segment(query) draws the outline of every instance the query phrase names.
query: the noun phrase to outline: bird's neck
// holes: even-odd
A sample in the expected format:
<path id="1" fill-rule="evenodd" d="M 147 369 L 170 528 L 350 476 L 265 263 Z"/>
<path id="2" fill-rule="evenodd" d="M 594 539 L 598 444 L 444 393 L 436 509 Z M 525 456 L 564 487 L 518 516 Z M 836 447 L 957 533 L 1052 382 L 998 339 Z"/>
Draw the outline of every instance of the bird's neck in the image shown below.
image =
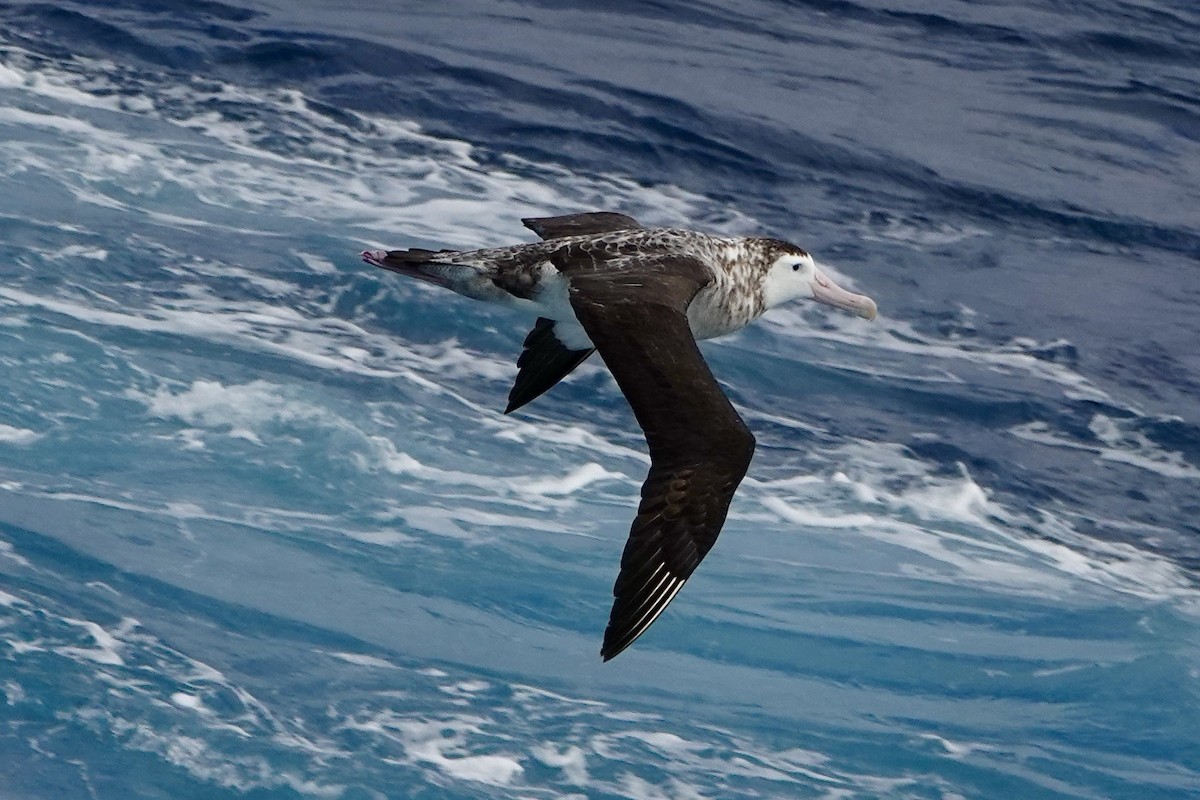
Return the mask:
<path id="1" fill-rule="evenodd" d="M 747 249 L 736 240 L 729 240 L 721 243 L 714 257 L 713 283 L 698 294 L 688 309 L 689 322 L 696 339 L 713 338 L 740 330 L 763 313 L 765 308 L 760 278 L 752 267 Z"/>

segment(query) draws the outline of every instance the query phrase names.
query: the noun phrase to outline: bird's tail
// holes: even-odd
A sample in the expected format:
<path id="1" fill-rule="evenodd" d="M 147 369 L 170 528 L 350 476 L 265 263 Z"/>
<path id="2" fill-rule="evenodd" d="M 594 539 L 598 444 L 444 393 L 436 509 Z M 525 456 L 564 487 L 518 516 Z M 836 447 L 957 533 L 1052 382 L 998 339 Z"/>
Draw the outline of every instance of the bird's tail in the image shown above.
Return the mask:
<path id="1" fill-rule="evenodd" d="M 362 251 L 361 256 L 366 263 L 446 288 L 451 288 L 451 275 L 455 265 L 439 262 L 437 258 L 458 252 L 453 250 L 434 251 L 420 248 L 413 248 L 408 250 L 395 250 L 391 251 L 375 250 Z"/>

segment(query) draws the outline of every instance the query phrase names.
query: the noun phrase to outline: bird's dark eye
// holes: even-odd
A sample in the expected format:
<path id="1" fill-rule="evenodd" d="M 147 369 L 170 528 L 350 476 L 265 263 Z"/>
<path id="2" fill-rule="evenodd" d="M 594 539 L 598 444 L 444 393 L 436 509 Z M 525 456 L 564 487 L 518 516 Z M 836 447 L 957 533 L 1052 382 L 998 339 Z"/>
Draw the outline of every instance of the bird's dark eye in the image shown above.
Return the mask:
<path id="1" fill-rule="evenodd" d="M 796 262 L 793 266 L 793 270 L 798 272 L 801 268 L 801 264 Z"/>

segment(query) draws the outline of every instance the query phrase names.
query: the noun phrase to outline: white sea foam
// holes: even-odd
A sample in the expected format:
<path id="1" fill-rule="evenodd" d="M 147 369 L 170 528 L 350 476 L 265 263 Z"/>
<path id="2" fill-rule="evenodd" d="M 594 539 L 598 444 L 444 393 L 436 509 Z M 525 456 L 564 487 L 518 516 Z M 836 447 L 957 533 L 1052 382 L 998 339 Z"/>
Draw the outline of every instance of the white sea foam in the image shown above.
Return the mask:
<path id="1" fill-rule="evenodd" d="M 881 225 L 872 223 L 869 217 L 859 224 L 860 237 L 866 240 L 899 242 L 920 250 L 926 250 L 958 243 L 967 239 L 991 235 L 987 230 L 971 225 L 955 226 L 945 222 L 905 220 L 890 217 Z"/>
<path id="2" fill-rule="evenodd" d="M 17 427 L 5 424 L 0 424 L 0 443 L 4 443 L 16 445 L 25 445 L 30 444 L 39 439 L 41 435 L 32 430 Z"/>
<path id="3" fill-rule="evenodd" d="M 114 631 L 110 632 L 94 622 L 67 618 L 63 618 L 67 624 L 83 628 L 96 644 L 95 648 L 87 648 L 71 646 L 55 647 L 55 652 L 70 657 L 87 659 L 105 665 L 125 665 L 120 652 L 123 647 L 122 638 L 139 625 L 135 619 L 124 619 Z"/>
<path id="4" fill-rule="evenodd" d="M 791 504 L 780 498 L 768 495 L 762 498 L 762 505 L 787 522 L 807 527 L 834 528 L 860 528 L 878 522 L 878 518 L 872 515 L 863 513 L 835 514 L 823 513 Z"/>
<path id="5" fill-rule="evenodd" d="M 871 323 L 845 315 L 838 315 L 810 304 L 772 309 L 760 323 L 802 343 L 804 361 L 839 371 L 877 376 L 913 383 L 979 383 L 986 372 L 994 373 L 1002 386 L 1009 375 L 1036 380 L 1067 399 L 1096 401 L 1116 405 L 1112 397 L 1070 366 L 1038 358 L 1035 354 L 1040 345 L 1030 340 L 1016 340 L 1003 344 L 984 342 L 969 336 L 939 337 L 918 332 L 908 321 L 883 316 Z M 853 278 L 841 277 L 838 281 L 854 286 Z M 1030 392 L 1030 384 L 1022 382 L 1022 392 Z M 968 380 L 957 374 L 964 371 L 971 376 Z"/>
<path id="6" fill-rule="evenodd" d="M 25 78 L 20 72 L 0 63 L 0 88 L 17 88 L 25 85 Z"/>
<path id="7" fill-rule="evenodd" d="M 479 680 L 464 680 L 451 685 L 438 687 L 444 692 L 450 694 L 472 694 L 489 689 L 492 685 L 485 681 Z"/>
<path id="8" fill-rule="evenodd" d="M 85 245 L 71 245 L 61 249 L 58 253 L 58 257 L 62 259 L 68 259 L 81 258 L 98 261 L 105 261 L 108 257 L 108 251 L 101 248 L 84 246 Z"/>
<path id="9" fill-rule="evenodd" d="M 531 422 L 508 416 L 499 418 L 491 417 L 481 420 L 481 425 L 494 431 L 495 438 L 521 443 L 541 442 L 574 450 L 590 451 L 598 456 L 610 458 L 631 459 L 648 465 L 650 458 L 644 450 L 627 447 L 610 441 L 594 431 L 580 425 L 545 421 Z"/>
<path id="10" fill-rule="evenodd" d="M 394 528 L 359 528 L 338 514 L 320 514 L 285 508 L 276 508 L 260 503 L 247 506 L 234 503 L 213 502 L 214 508 L 208 508 L 192 502 L 168 502 L 160 505 L 154 501 L 134 502 L 100 495 L 51 490 L 33 491 L 27 487 L 24 492 L 28 495 L 64 503 L 80 503 L 129 512 L 143 518 L 161 517 L 182 522 L 200 520 L 271 532 L 294 531 L 346 538 L 378 546 L 394 546 L 411 543 L 415 540 L 413 536 Z M 500 515 L 479 517 L 468 510 L 450 515 L 468 520 L 474 525 L 524 524 L 528 526 L 546 525 L 544 520 L 531 519 L 523 522 L 518 518 Z M 0 541 L 0 557 L 7 557 L 29 567 L 29 562 L 11 549 L 7 543 Z M 398 519 L 402 515 L 394 513 L 379 515 L 386 521 Z M 181 527 L 182 536 L 189 538 L 186 527 Z"/>
<path id="11" fill-rule="evenodd" d="M 407 529 L 423 531 L 440 536 L 477 541 L 491 530 L 513 529 L 557 533 L 567 533 L 560 522 L 552 519 L 480 510 L 464 505 L 461 501 L 448 508 L 431 505 L 408 503 L 388 513 L 388 517 L 402 519 Z"/>
<path id="12" fill-rule="evenodd" d="M 286 216 L 335 222 L 395 236 L 467 246 L 493 244 L 512 238 L 518 217 L 589 204 L 601 196 L 655 223 L 688 219 L 709 202 L 673 186 L 647 187 L 620 175 L 585 177 L 558 167 L 500 154 L 508 168 L 484 167 L 476 148 L 468 143 L 424 134 L 414 123 L 352 112 L 353 124 L 343 126 L 327 117 L 301 93 L 291 89 L 257 90 L 209 81 L 186 87 L 150 84 L 107 62 L 75 58 L 67 69 L 12 48 L 2 85 L 13 91 L 60 104 L 55 112 L 36 112 L 12 107 L 0 109 L 0 121 L 19 128 L 45 128 L 79 140 L 82 160 L 74 165 L 84 184 L 75 188 L 81 201 L 112 205 L 169 220 L 153 207 L 135 209 L 110 196 L 105 177 L 139 171 L 145 184 L 172 184 L 205 203 L 271 210 Z M 115 129 L 102 129 L 86 119 L 94 108 L 144 117 L 192 135 L 164 134 L 139 141 Z M 11 142 L 8 150 L 18 164 L 61 173 L 62 164 L 51 166 L 21 142 Z M 185 154 L 195 141 L 217 143 L 236 160 L 188 159 Z M 754 223 L 730 209 L 721 209 L 726 228 L 751 229 Z M 140 82 L 141 95 L 111 91 L 119 80 Z M 181 224 L 212 224 L 182 212 L 176 221 Z M 264 116 L 278 117 L 272 125 L 256 124 Z"/>
<path id="13" fill-rule="evenodd" d="M 11 680 L 6 680 L 2 687 L 4 692 L 7 705 L 11 706 L 26 702 L 28 696 L 22 686 L 16 682 Z"/>
<path id="14" fill-rule="evenodd" d="M 396 768 L 420 769 L 420 780 L 463 792 L 500 792 L 520 796 L 540 794 L 546 783 L 531 763 L 554 769 L 559 785 L 579 790 L 577 796 L 609 795 L 676 800 L 707 796 L 708 787 L 733 781 L 762 780 L 786 797 L 800 787 L 820 787 L 832 796 L 899 792 L 912 781 L 857 773 L 834 764 L 827 755 L 798 748 L 780 749 L 706 725 L 674 724 L 653 715 L 526 685 L 506 685 L 465 672 L 431 668 L 417 669 L 403 691 L 376 691 L 365 706 L 358 694 L 296 704 L 273 698 L 271 708 L 217 672 L 169 650 L 152 637 L 127 631 L 121 636 L 129 664 L 108 663 L 104 702 L 67 709 L 62 717 L 116 738 L 127 748 L 151 753 L 205 783 L 244 792 L 282 788 L 303 796 L 334 797 L 345 791 L 347 765 L 378 773 L 379 779 L 415 779 Z M 389 661 L 336 651 L 321 654 L 362 666 L 393 668 Z M 354 759 L 366 747 L 376 754 L 369 764 Z M 558 733 L 552 742 L 543 737 L 547 726 Z M 629 764 L 645 765 L 635 778 Z M 137 680 L 125 680 L 120 673 L 135 673 Z M 153 664 L 154 681 L 144 679 Z M 258 743 L 249 753 L 245 742 Z"/>
<path id="15" fill-rule="evenodd" d="M 908 490 L 900 495 L 902 507 L 908 507 L 922 520 L 955 520 L 967 523 L 976 523 L 987 519 L 992 513 L 986 490 L 972 479 L 961 464 L 961 480 L 948 482 L 933 482 Z"/>
<path id="16" fill-rule="evenodd" d="M 399 716 L 391 712 L 380 712 L 369 718 L 343 723 L 344 727 L 394 738 L 403 748 L 406 755 L 412 762 L 430 765 L 451 777 L 495 786 L 505 786 L 514 782 L 524 771 L 520 757 L 501 753 L 471 754 L 467 743 L 468 735 L 481 733 L 484 720 L 471 716 L 445 718 L 432 720 L 418 720 Z"/>
<path id="17" fill-rule="evenodd" d="M 330 652 L 329 654 L 343 661 L 360 666 L 384 669 L 397 669 L 396 665 L 384 659 L 368 655 L 344 652 Z"/>
<path id="18" fill-rule="evenodd" d="M 438 678 L 444 678 L 449 677 L 448 673 L 440 669 L 432 667 L 426 667 L 424 668 L 420 668 L 416 670 L 418 673 L 427 677 Z"/>
<path id="19" fill-rule="evenodd" d="M 9 287 L 0 287 L 0 299 L 11 305 L 44 309 L 88 324 L 176 336 L 183 335 L 293 359 L 309 366 L 399 382 L 470 405 L 439 381 L 468 374 L 491 378 L 510 374 L 511 367 L 485 357 L 467 357 L 451 341 L 434 347 L 410 346 L 385 335 L 368 332 L 353 323 L 335 318 L 308 318 L 290 307 L 270 305 L 259 301 L 226 302 L 209 299 L 203 291 L 178 305 L 146 309 L 109 310 L 75 298 L 52 298 Z M 368 360 L 361 357 L 363 349 L 373 354 Z"/>
<path id="20" fill-rule="evenodd" d="M 546 742 L 532 748 L 531 753 L 535 758 L 547 766 L 559 769 L 566 783 L 578 786 L 586 786 L 589 782 L 589 776 L 587 770 L 587 757 L 583 750 L 577 746 L 571 745 L 561 749 L 553 743 Z"/>
<path id="21" fill-rule="evenodd" d="M 572 494 L 598 481 L 609 480 L 628 481 L 627 476 L 621 473 L 609 471 L 599 464 L 593 462 L 581 466 L 561 477 L 550 477 L 517 483 L 516 488 L 519 492 L 531 494 L 556 496 Z"/>
<path id="22" fill-rule="evenodd" d="M 595 463 L 586 464 L 563 476 L 534 477 L 525 475 L 469 472 L 460 470 L 449 470 L 424 464 L 409 454 L 400 450 L 387 438 L 373 435 L 370 439 L 374 452 L 373 461 L 389 473 L 406 476 L 443 487 L 470 487 L 486 490 L 496 496 L 519 495 L 525 503 L 530 497 L 555 498 L 571 494 L 602 480 L 629 480 L 622 473 L 612 472 Z M 492 515 L 468 509 L 460 509 L 453 512 L 444 512 L 463 518 L 469 514 L 475 524 L 497 525 L 516 524 L 543 530 L 544 523 L 508 515 Z M 371 469 L 371 462 L 364 462 L 364 469 Z"/>
<path id="23" fill-rule="evenodd" d="M 935 734 L 922 734 L 921 738 L 934 742 L 947 752 L 946 753 L 956 758 L 961 758 L 969 755 L 979 749 L 981 749 L 979 745 L 972 743 L 965 743 L 955 742 Z"/>
<path id="24" fill-rule="evenodd" d="M 175 692 L 170 697 L 171 702 L 178 706 L 200 712 L 206 711 L 202 698 L 198 696 L 182 692 Z"/>
<path id="25" fill-rule="evenodd" d="M 620 759 L 627 748 L 627 741 L 631 740 L 643 743 L 651 748 L 679 775 L 721 774 L 731 777 L 752 778 L 785 784 L 818 784 L 829 788 L 851 785 L 845 778 L 828 769 L 826 756 L 797 749 L 778 753 L 765 752 L 747 742 L 735 740 L 728 744 L 734 753 L 715 753 L 711 741 L 685 738 L 673 732 L 649 729 L 632 729 L 593 737 L 593 746 L 597 752 L 612 760 Z M 644 786 L 642 791 L 653 791 L 652 787 Z"/>
<path id="26" fill-rule="evenodd" d="M 296 251 L 295 254 L 307 268 L 313 272 L 325 274 L 332 274 L 337 272 L 337 267 L 325 258 L 314 254 Z"/>
<path id="27" fill-rule="evenodd" d="M 0 556 L 21 566 L 27 568 L 32 566 L 29 560 L 18 553 L 10 542 L 0 540 Z M 0 488 L 8 489 L 10 487 L 0 486 Z M 17 489 L 22 488 L 17 485 Z"/>
<path id="28" fill-rule="evenodd" d="M 144 724 L 117 719 L 110 723 L 132 749 L 153 753 L 199 779 L 223 787 L 246 793 L 259 789 L 286 788 L 303 796 L 322 798 L 340 798 L 345 792 L 344 786 L 305 779 L 291 770 L 278 768 L 261 755 L 235 756 L 216 748 L 202 738 L 171 732 L 164 733 Z"/>
<path id="29" fill-rule="evenodd" d="M 841 468 L 796 482 L 746 484 L 743 494 L 758 499 L 762 507 L 789 524 L 820 530 L 838 530 L 841 537 L 864 537 L 920 555 L 897 563 L 897 573 L 925 580 L 964 582 L 1011 593 L 1060 598 L 1099 587 L 1149 599 L 1176 599 L 1182 609 L 1200 610 L 1200 595 L 1183 570 L 1169 560 L 1126 544 L 1101 542 L 1079 533 L 1062 517 L 1042 508 L 1020 513 L 996 503 L 962 466 L 959 478 L 929 476 L 923 463 L 898 446 L 864 441 L 844 446 L 830 453 L 830 460 Z"/>
<path id="30" fill-rule="evenodd" d="M 114 97 L 106 97 L 99 93 L 85 91 L 71 84 L 80 82 L 81 76 L 74 72 L 24 66 L 13 63 L 7 66 L 0 63 L 0 86 L 7 88 L 18 88 L 32 95 L 60 101 L 70 105 L 77 105 L 93 108 L 116 109 L 120 107 L 120 101 Z M 10 55 L 20 57 L 25 55 L 17 48 L 7 48 Z"/>
<path id="31" fill-rule="evenodd" d="M 1094 453 L 1099 460 L 1125 464 L 1168 478 L 1193 480 L 1200 479 L 1200 468 L 1189 462 L 1182 453 L 1164 449 L 1139 432 L 1130 430 L 1130 420 L 1117 420 L 1103 414 L 1094 414 L 1088 427 L 1099 444 L 1090 443 L 1055 430 L 1045 422 L 1026 423 L 1009 429 L 1011 434 L 1024 440 L 1051 446 Z"/>
<path id="32" fill-rule="evenodd" d="M 178 418 L 190 424 L 204 428 L 223 428 L 240 437 L 262 443 L 254 429 L 273 422 L 302 420 L 321 421 L 329 416 L 327 412 L 313 405 L 285 397 L 282 388 L 265 381 L 254 381 L 245 385 L 227 386 L 215 381 L 196 380 L 188 388 L 175 393 L 162 386 L 149 396 L 131 391 L 130 396 L 145 402 L 150 413 L 163 418 Z"/>
<path id="33" fill-rule="evenodd" d="M 1103 414 L 1095 414 L 1089 424 L 1089 428 L 1096 437 L 1107 446 L 1099 450 L 1100 458 L 1124 463 L 1171 478 L 1200 479 L 1200 468 L 1186 461 L 1181 453 L 1174 451 L 1166 451 L 1138 432 L 1126 430 L 1128 425 Z"/>

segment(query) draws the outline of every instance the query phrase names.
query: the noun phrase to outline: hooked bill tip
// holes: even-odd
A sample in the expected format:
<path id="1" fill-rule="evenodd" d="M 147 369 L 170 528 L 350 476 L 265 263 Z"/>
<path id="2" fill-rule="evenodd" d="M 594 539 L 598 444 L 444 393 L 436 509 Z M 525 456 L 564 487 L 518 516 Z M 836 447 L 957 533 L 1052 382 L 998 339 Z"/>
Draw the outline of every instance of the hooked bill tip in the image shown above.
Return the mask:
<path id="1" fill-rule="evenodd" d="M 812 284 L 813 300 L 853 313 L 868 320 L 873 320 L 877 314 L 877 307 L 874 301 L 865 295 L 859 294 L 845 290 L 832 281 L 822 270 L 816 269 Z"/>

